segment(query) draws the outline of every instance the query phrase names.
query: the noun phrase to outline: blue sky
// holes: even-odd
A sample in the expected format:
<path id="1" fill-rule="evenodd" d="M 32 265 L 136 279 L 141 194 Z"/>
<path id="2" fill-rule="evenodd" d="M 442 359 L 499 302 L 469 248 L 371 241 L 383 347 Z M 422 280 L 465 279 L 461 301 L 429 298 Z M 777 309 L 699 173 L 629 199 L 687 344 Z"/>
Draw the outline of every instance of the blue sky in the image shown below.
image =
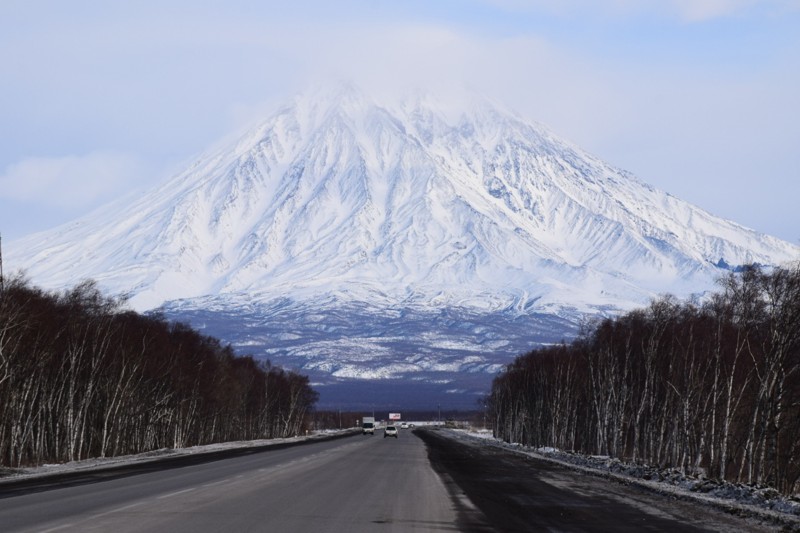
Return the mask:
<path id="1" fill-rule="evenodd" d="M 141 1 L 134 2 L 5 0 L 0 6 L 0 234 L 9 240 L 68 222 L 117 197 L 162 182 L 214 142 L 269 114 L 275 105 L 322 79 L 351 78 L 368 91 L 388 91 L 417 86 L 443 91 L 467 84 L 641 179 L 724 218 L 800 244 L 800 64 L 800 0 L 372 0 L 268 2 L 250 1 Z"/>

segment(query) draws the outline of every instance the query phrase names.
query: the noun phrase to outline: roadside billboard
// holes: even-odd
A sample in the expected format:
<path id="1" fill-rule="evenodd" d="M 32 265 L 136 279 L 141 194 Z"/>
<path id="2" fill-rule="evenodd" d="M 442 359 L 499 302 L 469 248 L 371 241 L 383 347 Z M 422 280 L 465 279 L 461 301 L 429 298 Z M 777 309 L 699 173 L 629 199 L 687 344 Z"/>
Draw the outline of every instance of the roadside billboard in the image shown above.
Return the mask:
<path id="1" fill-rule="evenodd" d="M 401 414 L 399 413 L 389 413 L 389 420 L 393 420 L 391 421 L 397 420 L 401 420 Z"/>

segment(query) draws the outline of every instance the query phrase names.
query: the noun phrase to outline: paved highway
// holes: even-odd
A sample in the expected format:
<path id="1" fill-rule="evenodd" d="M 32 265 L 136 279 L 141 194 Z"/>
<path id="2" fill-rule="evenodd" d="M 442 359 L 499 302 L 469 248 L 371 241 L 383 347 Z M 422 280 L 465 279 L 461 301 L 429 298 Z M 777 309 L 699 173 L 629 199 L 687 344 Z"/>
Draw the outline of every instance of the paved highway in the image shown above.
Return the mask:
<path id="1" fill-rule="evenodd" d="M 588 475 L 472 441 L 455 438 L 450 432 L 401 430 L 399 438 L 384 438 L 381 430 L 374 436 L 356 435 L 338 439 L 258 452 L 242 451 L 222 454 L 211 461 L 192 458 L 53 480 L 45 484 L 0 484 L 0 532 L 110 531 L 114 533 L 135 532 L 276 532 L 509 531 L 630 532 L 773 531 L 776 526 L 743 519 L 706 506 L 671 499 L 638 488 Z"/>
<path id="2" fill-rule="evenodd" d="M 383 433 L 309 444 L 195 465 L 120 477 L 96 482 L 0 498 L 0 531 L 58 531 L 168 532 L 329 531 L 457 531 L 454 504 L 443 483 L 429 464 L 424 443 L 408 430 L 402 430 L 399 438 L 383 438 Z"/>

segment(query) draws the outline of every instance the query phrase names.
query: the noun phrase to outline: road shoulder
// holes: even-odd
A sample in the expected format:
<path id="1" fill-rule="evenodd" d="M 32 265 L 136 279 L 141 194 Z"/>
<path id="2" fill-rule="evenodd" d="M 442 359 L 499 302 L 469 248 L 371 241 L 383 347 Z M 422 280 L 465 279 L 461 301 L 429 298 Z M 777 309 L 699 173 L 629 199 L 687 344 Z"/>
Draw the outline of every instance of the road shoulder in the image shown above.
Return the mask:
<path id="1" fill-rule="evenodd" d="M 773 531 L 778 527 L 796 531 L 789 520 L 776 523 L 773 517 L 761 515 L 742 516 L 701 502 L 676 499 L 674 495 L 656 492 L 651 487 L 604 473 L 585 471 L 526 453 L 497 446 L 480 439 L 469 439 L 449 430 L 421 430 L 418 434 L 427 444 L 432 465 L 440 474 L 452 480 L 473 504 L 481 511 L 493 528 L 500 531 L 561 529 L 591 531 L 627 530 L 670 531 L 728 531 L 732 530 Z"/>

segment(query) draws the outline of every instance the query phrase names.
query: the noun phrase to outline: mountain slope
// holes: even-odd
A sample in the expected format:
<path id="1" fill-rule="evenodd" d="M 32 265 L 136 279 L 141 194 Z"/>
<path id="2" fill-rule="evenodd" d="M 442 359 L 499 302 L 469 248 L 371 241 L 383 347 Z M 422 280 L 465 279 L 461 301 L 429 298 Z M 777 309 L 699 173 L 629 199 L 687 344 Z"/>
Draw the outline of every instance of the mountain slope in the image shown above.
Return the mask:
<path id="1" fill-rule="evenodd" d="M 775 264 L 798 258 L 798 248 L 718 218 L 647 185 L 559 139 L 542 128 L 481 102 L 452 122 L 423 97 L 408 100 L 393 108 L 379 106 L 348 86 L 333 93 L 298 99 L 235 143 L 203 157 L 177 177 L 124 208 L 117 204 L 75 223 L 13 243 L 10 258 L 44 286 L 61 286 L 91 276 L 114 292 L 130 293 L 135 307 L 150 308 L 172 299 L 238 292 L 296 294 L 347 290 L 362 295 L 498 307 L 520 306 L 540 298 L 540 305 L 612 306 L 629 307 L 662 290 L 684 293 L 706 290 L 720 260 L 733 266 L 748 263 Z"/>
<path id="2" fill-rule="evenodd" d="M 357 329 L 369 314 L 415 313 L 415 334 L 398 325 L 401 335 L 418 335 L 425 322 L 435 345 L 458 334 L 458 321 L 438 320 L 447 308 L 477 317 L 472 347 L 461 349 L 460 362 L 449 367 L 496 371 L 498 362 L 485 352 L 499 349 L 500 359 L 520 352 L 537 336 L 523 334 L 504 351 L 491 343 L 505 326 L 493 331 L 491 324 L 506 315 L 511 323 L 520 316 L 537 317 L 539 327 L 549 333 L 537 339 L 558 340 L 558 328 L 567 335 L 582 314 L 632 308 L 665 291 L 684 297 L 712 289 L 724 267 L 755 263 L 771 266 L 800 258 L 800 248 L 722 219 L 645 184 L 535 125 L 477 99 L 460 114 L 442 113 L 443 106 L 427 95 L 415 95 L 401 102 L 377 103 L 348 85 L 298 98 L 245 135 L 202 156 L 191 167 L 140 198 L 121 200 L 76 222 L 11 243 L 7 253 L 7 265 L 23 268 L 38 286 L 58 288 L 95 278 L 104 290 L 130 296 L 130 303 L 141 311 L 163 305 L 173 315 L 218 324 L 213 333 L 275 359 L 305 354 L 298 366 L 336 374 L 335 363 L 372 339 L 392 346 L 383 356 L 363 357 L 342 375 L 375 375 L 377 367 L 403 363 L 422 348 L 401 348 L 382 337 L 380 323 L 368 331 Z M 326 308 L 332 315 L 365 306 L 347 335 L 352 341 L 316 346 L 318 356 L 311 357 L 304 336 L 310 334 L 299 311 Z M 277 339 L 260 334 L 269 318 L 292 321 L 299 328 L 283 351 L 273 351 Z M 207 315 L 210 309 L 250 317 L 244 334 Z M 477 354 L 485 359 L 463 362 Z M 543 326 L 543 316 L 556 321 Z"/>

